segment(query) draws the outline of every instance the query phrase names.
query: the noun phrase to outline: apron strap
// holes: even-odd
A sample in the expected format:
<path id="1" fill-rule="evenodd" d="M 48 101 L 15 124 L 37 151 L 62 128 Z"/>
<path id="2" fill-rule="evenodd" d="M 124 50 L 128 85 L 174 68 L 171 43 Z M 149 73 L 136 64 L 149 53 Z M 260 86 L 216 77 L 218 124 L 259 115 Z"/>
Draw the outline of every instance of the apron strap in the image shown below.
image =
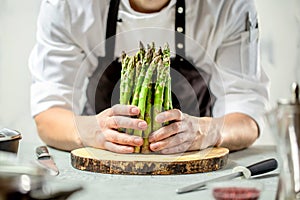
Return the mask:
<path id="1" fill-rule="evenodd" d="M 105 56 L 110 60 L 113 60 L 115 49 L 115 39 L 117 24 L 118 13 L 120 0 L 111 0 L 110 3 L 108 15 L 107 19 L 106 32 L 105 52 Z"/>
<path id="2" fill-rule="evenodd" d="M 183 58 L 185 58 L 185 0 L 177 0 L 176 4 L 175 25 L 175 34 L 176 58 L 177 61 L 183 61 Z"/>

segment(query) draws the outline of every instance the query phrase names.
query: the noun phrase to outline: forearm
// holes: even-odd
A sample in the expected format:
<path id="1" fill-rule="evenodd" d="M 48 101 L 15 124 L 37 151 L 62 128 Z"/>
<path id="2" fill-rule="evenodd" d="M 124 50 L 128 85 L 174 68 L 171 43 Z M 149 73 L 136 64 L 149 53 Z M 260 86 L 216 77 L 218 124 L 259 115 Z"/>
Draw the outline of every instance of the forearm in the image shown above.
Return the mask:
<path id="1" fill-rule="evenodd" d="M 226 147 L 232 151 L 235 150 L 239 150 L 248 147 L 254 143 L 258 136 L 258 127 L 256 123 L 252 118 L 247 115 L 240 113 L 231 113 L 233 114 L 228 114 L 223 117 L 218 119 L 217 122 L 218 126 L 218 130 L 222 139 L 221 140 L 220 146 Z"/>
<path id="2" fill-rule="evenodd" d="M 82 146 L 79 134 L 78 133 L 75 116 L 71 111 L 61 108 L 55 107 L 47 110 L 35 116 L 35 120 L 40 138 L 48 145 L 60 149 L 69 151 Z"/>
<path id="3" fill-rule="evenodd" d="M 185 114 L 183 114 L 180 110 L 175 109 L 163 112 L 156 117 L 157 122 L 162 123 L 170 121 L 175 121 L 167 125 L 152 133 L 149 138 L 151 151 L 159 151 L 165 154 L 178 153 L 188 151 L 203 149 L 213 146 L 218 146 L 227 147 L 230 151 L 239 150 L 250 146 L 256 139 L 258 135 L 258 128 L 255 121 L 247 115 L 239 113 L 228 114 L 222 117 L 217 118 L 207 117 L 196 117 Z"/>

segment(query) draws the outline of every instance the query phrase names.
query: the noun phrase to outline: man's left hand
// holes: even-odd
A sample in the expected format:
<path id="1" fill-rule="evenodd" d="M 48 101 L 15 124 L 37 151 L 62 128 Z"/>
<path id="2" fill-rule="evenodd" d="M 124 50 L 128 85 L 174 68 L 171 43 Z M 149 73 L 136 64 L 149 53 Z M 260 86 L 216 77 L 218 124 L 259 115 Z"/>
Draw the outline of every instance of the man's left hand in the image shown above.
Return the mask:
<path id="1" fill-rule="evenodd" d="M 213 128 L 219 126 L 214 125 L 212 118 L 208 117 L 196 117 L 188 115 L 183 113 L 177 109 L 167 111 L 163 112 L 157 115 L 155 120 L 160 123 L 168 122 L 173 121 L 169 125 L 165 126 L 154 132 L 149 136 L 150 147 L 151 151 L 160 152 L 163 154 L 169 154 L 185 152 L 187 151 L 204 149 L 210 146 L 218 145 L 221 141 L 220 131 L 218 131 L 218 128 Z"/>

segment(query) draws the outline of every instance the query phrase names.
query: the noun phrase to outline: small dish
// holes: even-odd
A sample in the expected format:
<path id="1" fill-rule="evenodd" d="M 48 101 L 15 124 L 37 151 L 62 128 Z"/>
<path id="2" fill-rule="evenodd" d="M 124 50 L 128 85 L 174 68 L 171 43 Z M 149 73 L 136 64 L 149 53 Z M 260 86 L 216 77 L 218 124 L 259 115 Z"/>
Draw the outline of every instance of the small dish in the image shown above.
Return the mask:
<path id="1" fill-rule="evenodd" d="M 212 191 L 213 197 L 217 200 L 255 200 L 259 199 L 263 187 L 262 183 L 258 183 L 257 181 L 245 180 L 234 180 L 230 181 L 227 181 L 210 184 L 210 187 Z"/>
<path id="2" fill-rule="evenodd" d="M 8 129 L 9 128 L 4 128 L 0 130 L 0 151 L 5 151 L 9 152 L 16 153 L 18 152 L 19 142 L 20 139 L 22 138 L 21 133 L 17 132 L 19 131 Z"/>

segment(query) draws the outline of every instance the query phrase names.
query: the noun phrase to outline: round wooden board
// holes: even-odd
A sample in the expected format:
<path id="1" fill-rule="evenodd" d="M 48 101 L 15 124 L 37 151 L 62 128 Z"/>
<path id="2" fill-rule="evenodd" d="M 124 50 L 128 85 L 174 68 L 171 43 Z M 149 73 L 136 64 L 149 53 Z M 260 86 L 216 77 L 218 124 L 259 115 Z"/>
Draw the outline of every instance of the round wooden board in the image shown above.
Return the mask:
<path id="1" fill-rule="evenodd" d="M 225 148 L 210 148 L 199 151 L 193 151 L 180 154 L 165 155 L 157 154 L 120 154 L 98 149 L 87 147 L 74 150 L 71 153 L 71 163 L 73 167 L 80 170 L 109 174 L 145 175 L 159 175 L 182 174 L 187 174 L 207 172 L 217 170 L 225 166 L 228 158 L 229 150 Z"/>

